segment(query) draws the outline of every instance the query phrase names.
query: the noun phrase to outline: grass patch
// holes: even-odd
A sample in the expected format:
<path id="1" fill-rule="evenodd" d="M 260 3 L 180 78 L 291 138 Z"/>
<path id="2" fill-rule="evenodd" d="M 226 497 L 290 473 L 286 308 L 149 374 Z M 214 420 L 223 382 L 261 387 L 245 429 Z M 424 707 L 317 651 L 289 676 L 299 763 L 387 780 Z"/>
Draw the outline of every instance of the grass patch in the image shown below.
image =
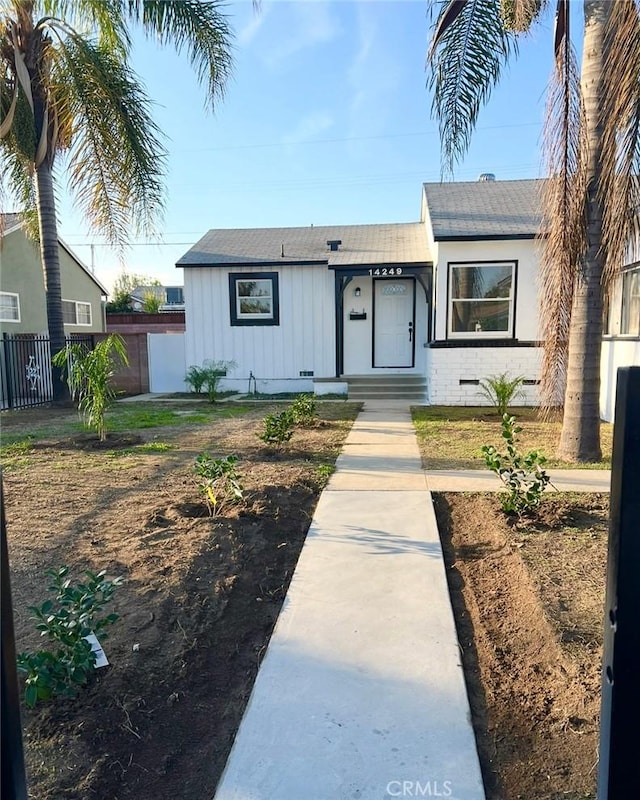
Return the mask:
<path id="1" fill-rule="evenodd" d="M 501 434 L 501 421 L 496 411 L 485 407 L 433 407 L 413 407 L 412 414 L 423 463 L 424 469 L 485 469 L 485 463 L 481 451 L 481 446 L 493 444 L 500 449 L 503 445 Z M 601 423 L 601 443 L 603 454 L 603 461 L 587 464 L 578 464 L 559 460 L 555 456 L 561 432 L 561 422 L 540 422 L 535 408 L 515 408 L 512 412 L 523 429 L 519 437 L 519 450 L 526 452 L 535 449 L 540 451 L 548 458 L 545 468 L 575 468 L 610 469 L 613 426 L 608 423 Z"/>
<path id="2" fill-rule="evenodd" d="M 186 424 L 200 424 L 209 422 L 215 419 L 224 419 L 242 415 L 249 410 L 248 406 L 230 404 L 221 407 L 209 404 L 200 406 L 196 409 L 192 408 L 185 409 L 179 405 L 175 406 L 165 403 L 128 403 L 116 405 L 107 415 L 108 431 L 119 432 L 140 429 L 145 429 Z"/>
<path id="3" fill-rule="evenodd" d="M 28 457 L 32 451 L 33 439 L 32 435 L 25 438 L 17 438 L 12 441 L 6 442 L 4 436 L 0 449 L 0 460 L 3 470 L 8 471 L 28 465 L 29 461 Z"/>
<path id="4" fill-rule="evenodd" d="M 107 451 L 107 455 L 111 458 L 118 458 L 140 454 L 153 454 L 169 452 L 176 449 L 176 445 L 171 444 L 164 442 L 149 442 L 137 446 Z"/>

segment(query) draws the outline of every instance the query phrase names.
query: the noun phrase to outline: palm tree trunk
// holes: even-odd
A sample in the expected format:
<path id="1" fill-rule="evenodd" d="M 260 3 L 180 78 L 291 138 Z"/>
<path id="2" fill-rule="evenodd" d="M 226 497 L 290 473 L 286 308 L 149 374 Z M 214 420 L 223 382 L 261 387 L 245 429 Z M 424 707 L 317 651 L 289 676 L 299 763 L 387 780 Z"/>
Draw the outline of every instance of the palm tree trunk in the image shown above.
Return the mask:
<path id="1" fill-rule="evenodd" d="M 563 423 L 558 456 L 570 461 L 597 461 L 601 459 L 599 402 L 600 398 L 600 364 L 602 341 L 602 281 L 604 255 L 601 251 L 602 235 L 602 208 L 599 192 L 601 173 L 603 122 L 602 116 L 606 18 L 609 13 L 609 0 L 584 0 L 585 27 L 581 85 L 586 118 L 588 155 L 587 168 L 587 196 L 585 202 L 588 237 L 588 248 L 576 284 L 573 301 L 568 348 L 567 381 Z"/>
<path id="2" fill-rule="evenodd" d="M 40 239 L 41 260 L 43 268 L 51 356 L 65 348 L 65 335 L 62 308 L 61 279 L 58 245 L 57 224 L 55 208 L 55 200 L 51 167 L 46 158 L 36 171 L 36 184 Z M 70 399 L 67 385 L 62 376 L 62 369 L 52 365 L 53 403 L 67 403 Z"/>

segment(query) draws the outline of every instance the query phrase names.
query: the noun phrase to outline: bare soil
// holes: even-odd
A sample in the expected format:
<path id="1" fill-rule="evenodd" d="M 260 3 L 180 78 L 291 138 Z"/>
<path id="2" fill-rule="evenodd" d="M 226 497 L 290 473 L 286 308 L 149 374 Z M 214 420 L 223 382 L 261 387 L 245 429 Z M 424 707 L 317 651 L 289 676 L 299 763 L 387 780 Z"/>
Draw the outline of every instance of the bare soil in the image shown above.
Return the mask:
<path id="1" fill-rule="evenodd" d="M 87 568 L 126 578 L 107 610 L 120 615 L 104 645 L 111 666 L 96 671 L 95 677 L 76 699 L 58 699 L 23 713 L 30 796 L 35 800 L 196 799 L 212 797 L 277 617 L 326 476 L 318 466 L 334 463 L 358 406 L 324 404 L 319 425 L 297 430 L 291 442 L 278 453 L 265 449 L 256 437 L 262 417 L 274 409 L 263 405 L 236 419 L 220 419 L 208 424 L 157 428 L 112 435 L 103 450 L 96 450 L 90 436 L 75 436 L 35 442 L 4 476 L 17 646 L 20 651 L 42 647 L 26 608 L 47 599 L 45 570 L 67 564 L 78 579 Z M 214 518 L 209 517 L 193 479 L 193 460 L 201 450 L 216 455 L 236 454 L 245 492 L 245 501 Z M 8 417 L 9 429 L 25 429 L 47 421 L 47 411 Z M 135 450 L 138 442 L 167 444 L 165 452 Z"/>
<path id="2" fill-rule="evenodd" d="M 600 703 L 600 679 L 606 556 L 608 497 L 596 495 L 560 495 L 545 502 L 538 519 L 509 525 L 494 495 L 448 494 L 436 496 L 435 505 L 445 553 L 447 571 L 488 800 L 544 799 L 582 800 L 595 797 Z"/>

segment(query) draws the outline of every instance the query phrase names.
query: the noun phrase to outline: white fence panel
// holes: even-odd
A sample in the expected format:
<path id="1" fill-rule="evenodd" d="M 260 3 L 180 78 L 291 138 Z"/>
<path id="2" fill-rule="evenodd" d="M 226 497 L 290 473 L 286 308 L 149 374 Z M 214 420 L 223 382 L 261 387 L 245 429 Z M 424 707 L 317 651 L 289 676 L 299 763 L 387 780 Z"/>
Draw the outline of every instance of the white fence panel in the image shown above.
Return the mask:
<path id="1" fill-rule="evenodd" d="M 167 393 L 188 391 L 184 380 L 186 372 L 185 339 L 185 333 L 164 333 L 156 334 L 148 333 L 149 386 L 152 393 Z"/>

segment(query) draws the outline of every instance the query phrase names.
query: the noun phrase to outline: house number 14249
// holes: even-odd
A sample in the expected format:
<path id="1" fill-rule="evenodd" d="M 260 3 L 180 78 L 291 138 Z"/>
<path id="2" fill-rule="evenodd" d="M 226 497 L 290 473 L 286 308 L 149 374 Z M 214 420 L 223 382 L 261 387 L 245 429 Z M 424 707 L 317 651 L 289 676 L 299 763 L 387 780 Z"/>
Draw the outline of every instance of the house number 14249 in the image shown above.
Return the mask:
<path id="1" fill-rule="evenodd" d="M 369 269 L 369 275 L 374 276 L 383 276 L 381 277 L 390 276 L 388 277 L 402 275 L 402 267 L 396 268 L 381 268 Z"/>

